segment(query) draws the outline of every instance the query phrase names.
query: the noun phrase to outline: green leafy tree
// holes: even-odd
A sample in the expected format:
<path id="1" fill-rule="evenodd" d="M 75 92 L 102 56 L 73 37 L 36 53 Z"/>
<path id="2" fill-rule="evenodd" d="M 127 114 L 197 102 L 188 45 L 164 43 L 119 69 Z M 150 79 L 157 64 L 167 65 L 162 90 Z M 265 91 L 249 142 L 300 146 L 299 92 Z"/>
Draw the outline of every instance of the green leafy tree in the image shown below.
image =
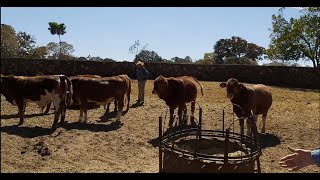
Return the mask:
<path id="1" fill-rule="evenodd" d="M 63 41 L 63 42 L 60 43 L 60 49 L 59 46 L 57 43 L 53 42 L 48 43 L 47 47 L 48 49 L 48 57 L 51 59 L 75 59 L 72 53 L 74 52 L 74 50 L 73 45 L 67 43 Z"/>
<path id="2" fill-rule="evenodd" d="M 36 47 L 33 52 L 32 58 L 38 58 L 45 59 L 48 54 L 48 48 L 45 46 L 39 46 L 41 47 Z"/>
<path id="3" fill-rule="evenodd" d="M 1 24 L 1 57 L 16 57 L 18 54 L 19 49 L 19 45 L 18 38 L 13 27 L 9 25 L 3 24 Z"/>
<path id="4" fill-rule="evenodd" d="M 137 54 L 134 60 L 134 62 L 140 61 L 147 62 L 160 62 L 164 61 L 162 59 L 156 52 L 148 50 L 143 50 L 138 54 Z"/>
<path id="5" fill-rule="evenodd" d="M 194 63 L 196 64 L 206 64 L 208 65 L 217 64 L 217 54 L 213 53 L 204 53 L 204 57 L 203 59 L 199 59 L 199 60 Z"/>
<path id="6" fill-rule="evenodd" d="M 240 58 L 241 57 L 245 57 L 250 58 L 254 60 L 258 59 L 262 59 L 262 55 L 264 54 L 265 49 L 253 43 L 249 43 L 244 39 L 240 37 L 236 36 L 232 36 L 231 39 L 221 39 L 215 43 L 214 48 L 214 53 L 217 54 L 216 57 L 216 61 L 219 65 L 224 63 L 224 59 L 230 57 L 236 57 Z"/>
<path id="7" fill-rule="evenodd" d="M 290 62 L 296 62 L 300 60 L 308 61 L 312 62 L 314 67 L 319 67 L 320 55 L 320 7 L 309 7 L 299 11 L 302 13 L 298 19 L 292 18 L 288 20 L 285 19 L 283 13 L 284 8 L 280 8 L 278 15 L 272 15 L 271 42 L 267 51 L 267 58 L 275 61 Z"/>
<path id="8" fill-rule="evenodd" d="M 253 60 L 248 58 L 249 57 L 227 57 L 224 61 L 225 64 L 241 64 L 254 65 L 258 65 L 258 63 L 257 62 Z"/>
<path id="9" fill-rule="evenodd" d="M 177 57 L 171 58 L 171 61 L 175 62 L 173 63 L 187 64 L 193 63 L 191 58 L 188 56 L 187 56 L 184 58 Z"/>
<path id="10" fill-rule="evenodd" d="M 34 49 L 36 41 L 35 42 L 35 37 L 30 35 L 25 32 L 20 32 L 17 34 L 19 45 L 18 56 L 21 57 L 31 57 L 34 53 Z"/>
<path id="11" fill-rule="evenodd" d="M 61 50 L 62 52 L 62 45 L 61 38 L 60 36 L 65 34 L 66 32 L 66 28 L 65 24 L 62 23 L 60 24 L 56 22 L 49 22 L 49 27 L 48 29 L 52 35 L 53 35 L 57 34 L 59 38 L 60 52 L 59 56 L 60 55 L 62 54 Z"/>

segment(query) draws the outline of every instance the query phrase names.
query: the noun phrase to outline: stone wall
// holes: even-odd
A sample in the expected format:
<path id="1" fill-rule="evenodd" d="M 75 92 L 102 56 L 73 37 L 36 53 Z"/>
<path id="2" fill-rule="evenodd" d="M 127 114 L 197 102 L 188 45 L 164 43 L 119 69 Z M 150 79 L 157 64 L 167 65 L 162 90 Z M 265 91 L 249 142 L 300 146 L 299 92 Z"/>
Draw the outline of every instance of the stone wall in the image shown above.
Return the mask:
<path id="1" fill-rule="evenodd" d="M 174 76 L 191 75 L 202 81 L 226 81 L 229 77 L 237 78 L 240 82 L 253 83 L 262 83 L 268 85 L 287 87 L 311 89 L 320 89 L 320 68 L 293 67 L 279 66 L 261 66 L 239 65 L 206 65 L 184 64 L 151 63 L 145 63 L 145 66 L 150 73 L 150 79 L 155 79 L 158 75 L 169 76 Z M 68 60 L 29 59 L 5 58 L 1 58 L 1 73 L 4 74 L 25 75 L 58 74 L 64 74 L 68 76 L 83 74 L 95 74 L 103 76 L 109 76 L 121 74 L 126 74 L 131 78 L 135 79 L 135 65 L 131 62 L 100 62 L 90 61 Z"/>

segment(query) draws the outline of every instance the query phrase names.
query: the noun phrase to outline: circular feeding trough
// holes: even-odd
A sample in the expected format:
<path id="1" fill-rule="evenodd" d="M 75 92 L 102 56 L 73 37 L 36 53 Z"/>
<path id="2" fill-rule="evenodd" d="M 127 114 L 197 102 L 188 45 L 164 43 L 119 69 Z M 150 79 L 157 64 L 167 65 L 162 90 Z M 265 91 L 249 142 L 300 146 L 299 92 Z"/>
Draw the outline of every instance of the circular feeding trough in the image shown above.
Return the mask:
<path id="1" fill-rule="evenodd" d="M 178 173 L 247 173 L 261 172 L 259 157 L 261 154 L 261 149 L 257 140 L 258 138 L 255 124 L 251 122 L 252 131 L 250 136 L 242 135 L 229 130 L 231 127 L 224 129 L 224 118 L 223 121 L 223 130 L 205 130 L 201 128 L 202 110 L 200 106 L 199 111 L 198 127 L 184 126 L 185 127 L 179 126 L 167 129 L 164 133 L 163 125 L 164 121 L 161 114 L 159 118 L 159 137 L 160 141 L 159 150 L 159 172 Z"/>

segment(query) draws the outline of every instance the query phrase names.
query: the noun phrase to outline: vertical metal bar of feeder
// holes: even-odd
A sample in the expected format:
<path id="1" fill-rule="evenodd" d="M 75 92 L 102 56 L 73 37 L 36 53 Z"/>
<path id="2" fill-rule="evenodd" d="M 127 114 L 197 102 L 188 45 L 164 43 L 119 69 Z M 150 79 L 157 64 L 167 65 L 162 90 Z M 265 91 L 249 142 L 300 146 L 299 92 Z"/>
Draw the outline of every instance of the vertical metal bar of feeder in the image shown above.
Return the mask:
<path id="1" fill-rule="evenodd" d="M 226 130 L 225 142 L 224 151 L 224 166 L 227 166 L 228 160 L 228 152 L 229 146 L 228 148 L 229 144 L 229 138 L 230 130 L 228 127 Z"/>
<path id="2" fill-rule="evenodd" d="M 201 142 L 202 127 L 202 109 L 200 106 L 199 111 L 199 124 L 200 130 L 199 135 L 199 139 Z"/>
<path id="3" fill-rule="evenodd" d="M 253 158 L 253 131 L 255 131 L 253 126 L 254 122 L 254 118 L 252 110 L 251 109 L 251 114 L 248 118 L 248 119 L 250 123 L 251 128 L 250 137 L 250 149 L 251 153 L 250 151 L 251 157 L 251 162 Z"/>
<path id="4" fill-rule="evenodd" d="M 159 172 L 162 172 L 162 118 L 160 115 L 159 120 Z"/>
<path id="5" fill-rule="evenodd" d="M 222 122 L 222 131 L 224 137 L 224 118 L 225 112 L 223 108 Z"/>

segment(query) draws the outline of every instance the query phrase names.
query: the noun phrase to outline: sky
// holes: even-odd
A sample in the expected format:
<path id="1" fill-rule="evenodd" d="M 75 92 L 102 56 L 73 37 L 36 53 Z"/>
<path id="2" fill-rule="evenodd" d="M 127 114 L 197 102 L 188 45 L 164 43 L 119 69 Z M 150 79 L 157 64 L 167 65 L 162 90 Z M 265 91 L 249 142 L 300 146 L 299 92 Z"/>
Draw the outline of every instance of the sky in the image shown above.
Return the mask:
<path id="1" fill-rule="evenodd" d="M 170 59 L 176 56 L 181 57 L 190 56 L 194 61 L 203 58 L 204 53 L 213 52 L 213 46 L 220 39 L 234 36 L 238 36 L 243 38 L 249 42 L 267 48 L 270 42 L 270 38 L 272 23 L 272 14 L 278 14 L 279 7 L 178 7 L 55 7 L 1 7 L 1 24 L 7 24 L 12 26 L 17 32 L 22 31 L 35 36 L 37 46 L 44 46 L 51 42 L 59 42 L 58 35 L 51 35 L 48 29 L 48 22 L 54 21 L 65 24 L 67 33 L 60 38 L 75 47 L 74 55 L 79 57 L 96 56 L 103 58 L 111 58 L 118 61 L 133 61 L 134 55 L 129 52 L 129 48 L 138 39 L 141 45 L 148 44 L 147 49 L 152 50 L 159 54 L 163 58 Z M 286 8 L 284 12 L 285 18 L 299 18 L 299 8 Z M 260 65 L 269 61 L 263 61 L 259 63 Z"/>

